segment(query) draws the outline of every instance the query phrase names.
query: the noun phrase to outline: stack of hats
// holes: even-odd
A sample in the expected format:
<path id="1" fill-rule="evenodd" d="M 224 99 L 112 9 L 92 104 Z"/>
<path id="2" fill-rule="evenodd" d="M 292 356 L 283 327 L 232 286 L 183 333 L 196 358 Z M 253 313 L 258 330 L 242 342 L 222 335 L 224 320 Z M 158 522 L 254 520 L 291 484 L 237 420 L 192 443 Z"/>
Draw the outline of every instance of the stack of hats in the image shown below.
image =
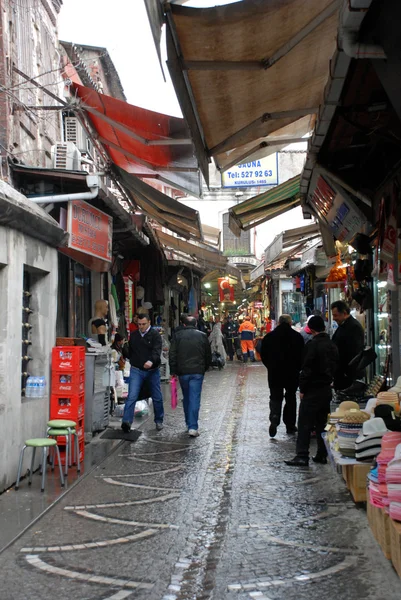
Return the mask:
<path id="1" fill-rule="evenodd" d="M 362 432 L 357 438 L 355 444 L 355 449 L 356 451 L 355 456 L 358 461 L 372 460 L 380 453 L 381 449 L 383 435 L 388 431 L 382 418 L 374 418 L 369 420 L 368 420 L 363 423 Z"/>
<path id="2" fill-rule="evenodd" d="M 345 416 L 339 420 L 337 426 L 339 451 L 344 457 L 355 458 L 356 452 L 355 443 L 357 438 L 362 432 L 363 423 L 369 419 L 369 414 L 358 409 L 350 409 L 345 412 Z"/>
<path id="3" fill-rule="evenodd" d="M 401 419 L 396 416 L 393 406 L 388 404 L 378 404 L 374 409 L 374 413 L 375 417 L 379 417 L 383 419 L 388 430 L 393 431 L 401 432 Z"/>
<path id="4" fill-rule="evenodd" d="M 376 406 L 383 405 L 390 405 L 394 411 L 394 412 L 398 414 L 400 409 L 398 393 L 394 391 L 386 391 L 384 392 L 380 392 L 377 397 L 377 401 Z"/>
<path id="5" fill-rule="evenodd" d="M 384 434 L 382 438 L 382 448 L 380 453 L 377 457 L 378 469 L 378 482 L 376 483 L 370 479 L 369 488 L 370 503 L 375 506 L 383 508 L 389 507 L 390 501 L 388 495 L 388 489 L 386 479 L 386 473 L 388 465 L 395 455 L 396 448 L 401 442 L 401 433 L 391 431 Z"/>
<path id="6" fill-rule="evenodd" d="M 340 419 L 344 418 L 347 410 L 355 409 L 359 411 L 359 404 L 353 401 L 342 401 L 336 411 L 330 414 L 328 422 L 331 424 L 336 424 Z"/>
<path id="7" fill-rule="evenodd" d="M 386 480 L 389 503 L 389 509 L 390 517 L 395 520 L 401 521 L 401 443 L 395 448 L 395 456 L 388 464 L 386 472 Z"/>

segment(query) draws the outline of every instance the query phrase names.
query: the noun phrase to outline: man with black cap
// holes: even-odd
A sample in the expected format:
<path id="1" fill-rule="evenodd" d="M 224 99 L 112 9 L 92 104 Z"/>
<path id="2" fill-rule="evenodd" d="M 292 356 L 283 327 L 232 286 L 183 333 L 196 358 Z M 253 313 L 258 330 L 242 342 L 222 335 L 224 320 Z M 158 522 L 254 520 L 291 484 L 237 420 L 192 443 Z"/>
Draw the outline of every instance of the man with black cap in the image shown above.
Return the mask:
<path id="1" fill-rule="evenodd" d="M 296 456 L 292 459 L 284 462 L 290 466 L 309 466 L 309 450 L 311 431 L 316 430 L 317 448 L 317 455 L 312 459 L 315 463 L 327 464 L 327 452 L 322 435 L 327 422 L 332 394 L 331 385 L 338 365 L 339 357 L 338 351 L 336 346 L 325 332 L 325 322 L 320 316 L 312 316 L 308 322 L 308 326 L 311 331 L 313 338 L 306 346 L 300 377 L 300 395 L 301 399 L 298 422 L 298 436 L 296 446 Z"/>

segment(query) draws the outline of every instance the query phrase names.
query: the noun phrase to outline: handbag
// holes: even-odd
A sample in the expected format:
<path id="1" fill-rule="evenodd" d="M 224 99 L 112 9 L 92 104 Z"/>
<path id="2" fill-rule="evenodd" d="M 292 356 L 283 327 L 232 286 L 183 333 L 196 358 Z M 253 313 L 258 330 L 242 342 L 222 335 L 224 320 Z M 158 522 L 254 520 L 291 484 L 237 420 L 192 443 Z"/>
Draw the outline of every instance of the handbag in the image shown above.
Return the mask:
<path id="1" fill-rule="evenodd" d="M 178 402 L 177 378 L 176 376 L 172 376 L 170 380 L 171 401 L 171 405 L 172 409 L 176 409 Z"/>

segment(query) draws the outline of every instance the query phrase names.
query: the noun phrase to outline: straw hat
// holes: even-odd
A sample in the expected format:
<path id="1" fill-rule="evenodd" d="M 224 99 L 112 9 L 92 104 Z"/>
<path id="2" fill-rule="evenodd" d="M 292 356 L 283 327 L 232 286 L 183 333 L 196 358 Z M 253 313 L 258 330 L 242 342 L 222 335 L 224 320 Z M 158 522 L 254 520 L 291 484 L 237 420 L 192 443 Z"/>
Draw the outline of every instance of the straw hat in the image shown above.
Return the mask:
<path id="1" fill-rule="evenodd" d="M 370 418 L 368 414 L 367 413 L 360 410 L 351 409 L 346 411 L 344 416 L 340 421 L 340 423 L 349 424 L 362 424 Z"/>

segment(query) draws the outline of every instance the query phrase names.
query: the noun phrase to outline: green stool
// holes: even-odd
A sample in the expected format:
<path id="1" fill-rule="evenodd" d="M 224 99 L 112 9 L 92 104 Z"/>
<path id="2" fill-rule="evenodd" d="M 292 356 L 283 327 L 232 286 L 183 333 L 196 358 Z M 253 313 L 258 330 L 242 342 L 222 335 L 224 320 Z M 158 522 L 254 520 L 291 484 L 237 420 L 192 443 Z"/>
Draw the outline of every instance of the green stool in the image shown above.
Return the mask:
<path id="1" fill-rule="evenodd" d="M 72 465 L 72 436 L 75 436 L 75 449 L 77 465 L 77 472 L 80 472 L 79 447 L 79 441 L 76 429 L 76 422 L 72 420 L 60 419 L 52 419 L 47 422 L 47 435 L 51 437 L 65 436 L 67 441 L 66 446 L 66 457 L 70 457 L 66 459 L 65 472 L 65 476 L 68 476 L 68 462 L 71 467 Z M 54 467 L 54 459 L 53 461 L 53 469 Z"/>
<path id="2" fill-rule="evenodd" d="M 15 489 L 18 491 L 21 474 L 24 452 L 27 447 L 32 447 L 33 449 L 29 479 L 29 485 L 31 485 L 36 451 L 37 447 L 42 449 L 42 474 L 41 491 L 44 491 L 46 475 L 47 448 L 54 447 L 58 457 L 60 476 L 61 486 L 64 486 L 64 479 L 61 464 L 59 451 L 56 440 L 48 438 L 36 438 L 26 440 L 25 444 L 21 450 L 18 471 Z"/>

